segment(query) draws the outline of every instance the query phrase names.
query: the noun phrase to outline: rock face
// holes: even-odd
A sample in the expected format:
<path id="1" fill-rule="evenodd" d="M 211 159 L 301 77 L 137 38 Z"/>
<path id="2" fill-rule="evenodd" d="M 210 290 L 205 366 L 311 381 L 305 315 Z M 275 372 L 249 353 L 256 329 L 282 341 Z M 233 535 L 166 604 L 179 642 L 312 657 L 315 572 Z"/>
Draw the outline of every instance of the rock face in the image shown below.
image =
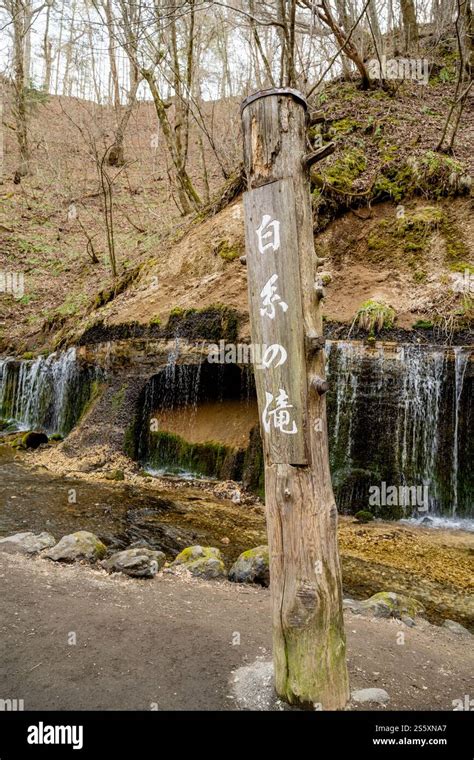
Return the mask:
<path id="1" fill-rule="evenodd" d="M 37 553 L 47 548 L 53 547 L 57 542 L 53 535 L 47 532 L 36 534 L 32 532 L 22 532 L 0 539 L 0 551 L 15 552 L 30 554 Z"/>
<path id="2" fill-rule="evenodd" d="M 176 558 L 170 568 L 175 569 L 180 567 L 184 567 L 194 576 L 205 579 L 224 578 L 226 574 L 224 564 L 222 560 L 221 552 L 216 547 L 204 547 L 198 545 L 185 548 Z"/>
<path id="3" fill-rule="evenodd" d="M 95 561 L 103 558 L 106 552 L 106 547 L 94 534 L 87 531 L 79 531 L 65 536 L 53 547 L 43 552 L 42 556 L 57 561 L 71 562 L 77 560 L 85 559 L 91 561 Z"/>
<path id="4" fill-rule="evenodd" d="M 233 565 L 229 573 L 229 580 L 239 583 L 256 583 L 265 586 L 269 586 L 270 581 L 269 564 L 269 557 L 268 546 L 262 545 L 244 552 L 241 554 Z"/>
<path id="5" fill-rule="evenodd" d="M 449 619 L 443 621 L 442 627 L 447 629 L 453 633 L 460 635 L 465 635 L 470 636 L 472 635 L 469 630 L 457 622 Z"/>
<path id="6" fill-rule="evenodd" d="M 114 554 L 109 558 L 101 563 L 104 568 L 109 572 L 120 572 L 132 577 L 150 578 L 155 576 L 164 565 L 166 560 L 165 554 L 162 552 L 143 547 L 135 547 Z"/>
<path id="7" fill-rule="evenodd" d="M 383 617 L 387 618 L 392 617 L 400 619 L 404 617 L 413 618 L 423 613 L 424 609 L 423 605 L 414 598 L 391 592 L 379 592 L 371 597 L 367 600 L 359 603 L 358 605 L 361 611 L 368 611 L 376 617 Z"/>

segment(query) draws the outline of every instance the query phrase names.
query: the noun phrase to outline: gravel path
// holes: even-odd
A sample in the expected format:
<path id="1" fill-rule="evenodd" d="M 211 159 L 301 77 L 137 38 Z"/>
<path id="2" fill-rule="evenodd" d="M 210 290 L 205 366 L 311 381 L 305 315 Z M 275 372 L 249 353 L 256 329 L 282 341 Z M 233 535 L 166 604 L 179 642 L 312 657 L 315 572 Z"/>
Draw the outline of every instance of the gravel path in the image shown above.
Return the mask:
<path id="1" fill-rule="evenodd" d="M 25 709 L 101 709 L 170 710 L 237 709 L 230 684 L 235 669 L 271 657 L 269 590 L 232 584 L 200 581 L 163 574 L 150 581 L 130 579 L 82 565 L 66 566 L 13 554 L 0 553 L 0 587 L 2 612 L 0 622 L 0 698 L 24 699 Z M 374 705 L 374 709 L 453 710 L 452 701 L 474 693 L 474 657 L 471 644 L 465 638 L 424 622 L 411 629 L 396 620 L 370 619 L 345 612 L 352 689 L 374 687 L 386 689 L 391 699 L 386 707 Z"/>

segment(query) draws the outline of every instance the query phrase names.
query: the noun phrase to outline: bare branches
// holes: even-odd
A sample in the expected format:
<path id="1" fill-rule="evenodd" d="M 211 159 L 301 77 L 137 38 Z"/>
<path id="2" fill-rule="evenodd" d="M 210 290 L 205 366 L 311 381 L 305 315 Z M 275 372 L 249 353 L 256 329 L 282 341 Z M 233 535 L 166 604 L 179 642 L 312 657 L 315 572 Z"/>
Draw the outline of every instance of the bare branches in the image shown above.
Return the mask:
<path id="1" fill-rule="evenodd" d="M 455 27 L 459 58 L 459 70 L 454 97 L 445 122 L 440 139 L 436 147 L 436 151 L 442 151 L 444 142 L 449 129 L 452 129 L 447 146 L 444 150 L 449 153 L 453 151 L 454 142 L 465 104 L 473 83 L 472 77 L 466 87 L 462 89 L 467 77 L 470 77 L 471 65 L 466 63 L 465 49 L 471 56 L 472 38 L 472 19 L 469 0 L 457 0 L 457 14 L 455 22 Z"/>

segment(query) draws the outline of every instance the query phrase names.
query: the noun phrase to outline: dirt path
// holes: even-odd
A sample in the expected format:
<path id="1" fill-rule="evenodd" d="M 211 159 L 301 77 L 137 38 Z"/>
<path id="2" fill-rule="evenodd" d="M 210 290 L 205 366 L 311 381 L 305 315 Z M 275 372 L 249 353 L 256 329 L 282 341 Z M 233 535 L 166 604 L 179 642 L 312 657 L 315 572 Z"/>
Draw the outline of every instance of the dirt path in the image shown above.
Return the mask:
<path id="1" fill-rule="evenodd" d="M 263 589 L 177 578 L 164 574 L 149 582 L 108 575 L 87 566 L 59 566 L 44 560 L 0 553 L 1 622 L 0 627 L 0 698 L 24 699 L 26 709 L 149 709 L 153 702 L 162 710 L 235 709 L 228 684 L 232 669 L 270 657 L 269 592 Z M 362 618 L 346 611 L 351 688 L 382 687 L 390 693 L 389 709 L 433 709 L 452 710 L 452 700 L 473 694 L 474 654 L 463 638 L 427 623 L 410 629 L 397 621 Z M 405 634 L 405 645 L 396 644 L 400 630 Z M 67 644 L 72 632 L 76 634 L 77 645 Z M 236 633 L 240 633 L 240 645 L 232 644 Z"/>

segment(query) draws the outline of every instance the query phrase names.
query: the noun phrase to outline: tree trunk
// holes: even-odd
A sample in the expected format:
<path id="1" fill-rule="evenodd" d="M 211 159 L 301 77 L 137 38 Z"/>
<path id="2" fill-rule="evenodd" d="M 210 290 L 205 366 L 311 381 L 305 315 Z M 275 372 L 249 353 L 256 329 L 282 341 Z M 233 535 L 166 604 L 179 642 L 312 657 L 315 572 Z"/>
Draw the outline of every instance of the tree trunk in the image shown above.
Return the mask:
<path id="1" fill-rule="evenodd" d="M 56 95 L 58 95 L 59 89 L 59 85 L 60 69 L 61 61 L 62 45 L 64 22 L 64 14 L 65 4 L 66 0 L 62 1 L 61 9 L 59 15 L 59 31 L 57 53 L 57 59 L 55 79 L 55 86 L 54 91 Z"/>
<path id="2" fill-rule="evenodd" d="M 383 40 L 380 28 L 376 6 L 376 0 L 370 0 L 367 11 L 371 29 L 373 36 L 374 40 L 374 44 L 376 47 L 376 52 L 378 55 L 382 55 L 384 51 L 383 48 Z"/>
<path id="3" fill-rule="evenodd" d="M 465 74 L 470 77 L 472 76 L 473 66 L 474 27 L 474 17 L 471 5 L 471 0 L 464 0 L 464 2 L 460 4 L 461 28 L 461 40 Z"/>
<path id="4" fill-rule="evenodd" d="M 90 52 L 91 71 L 95 100 L 100 105 L 102 101 L 99 81 L 97 75 L 97 68 L 95 54 L 91 19 L 89 6 L 86 2 L 85 8 L 87 19 L 87 35 L 89 44 Z"/>
<path id="5" fill-rule="evenodd" d="M 282 216 L 287 211 L 287 227 L 295 229 L 279 252 L 280 284 L 283 291 L 290 286 L 292 268 L 296 266 L 296 278 L 300 285 L 287 300 L 291 322 L 286 324 L 287 338 L 293 349 L 288 351 L 288 371 L 294 374 L 295 399 L 302 398 L 302 404 L 295 402 L 293 411 L 304 420 L 296 435 L 285 437 L 292 454 L 277 454 L 265 428 L 264 412 L 268 375 L 255 370 L 265 455 L 265 496 L 270 558 L 271 593 L 273 616 L 273 655 L 276 689 L 279 696 L 291 703 L 328 710 L 343 709 L 349 696 L 342 608 L 341 573 L 337 542 L 337 511 L 330 477 L 324 388 L 325 364 L 322 333 L 322 313 L 314 285 L 316 270 L 308 170 L 303 161 L 306 150 L 306 105 L 304 99 L 292 91 L 275 94 L 243 102 L 244 158 L 249 190 L 245 200 L 250 303 L 261 287 L 251 279 L 251 266 L 262 266 L 266 255 L 251 250 L 257 223 L 250 213 L 256 193 L 265 188 L 269 194 L 276 193 L 280 182 L 284 194 Z M 261 310 L 251 308 L 252 342 L 260 337 L 267 343 Z"/>
<path id="6" fill-rule="evenodd" d="M 66 55 L 65 68 L 63 82 L 62 94 L 70 96 L 72 93 L 72 81 L 70 77 L 70 73 L 74 43 L 75 25 L 76 4 L 76 0 L 73 0 L 70 23 L 69 36 L 68 41 L 66 44 Z"/>
<path id="7" fill-rule="evenodd" d="M 400 4 L 404 31 L 404 36 L 405 52 L 409 51 L 411 45 L 418 43 L 418 31 L 416 19 L 416 14 L 414 0 L 400 0 Z"/>
<path id="8" fill-rule="evenodd" d="M 193 207 L 196 211 L 201 205 L 201 200 L 187 172 L 181 156 L 177 150 L 176 141 L 168 119 L 164 102 L 159 93 L 153 74 L 148 69 L 143 69 L 141 73 L 148 84 L 152 95 L 157 115 L 162 129 L 166 144 L 174 166 L 178 193 L 184 214 L 190 213 Z"/>
<path id="9" fill-rule="evenodd" d="M 370 79 L 361 53 L 352 37 L 348 40 L 348 35 L 335 20 L 327 0 L 321 0 L 317 13 L 320 19 L 332 30 L 337 42 L 341 49 L 354 64 L 358 70 L 361 77 L 363 89 L 368 89 L 371 85 Z M 308 6 L 307 0 L 304 2 Z"/>
<path id="10" fill-rule="evenodd" d="M 3 183 L 4 165 L 4 134 L 3 121 L 4 99 L 4 87 L 2 83 L 0 83 L 0 185 L 4 184 Z"/>
<path id="11" fill-rule="evenodd" d="M 114 23 L 112 8 L 110 0 L 105 0 L 104 5 L 108 37 L 108 53 L 112 92 L 112 101 L 117 115 L 120 110 L 120 93 L 118 73 L 115 52 L 115 46 Z"/>
<path id="12" fill-rule="evenodd" d="M 49 38 L 51 5 L 48 4 L 46 16 L 45 29 L 43 39 L 43 55 L 45 63 L 43 83 L 43 88 L 45 92 L 49 93 L 51 85 L 52 66 L 53 60 L 52 43 Z"/>
<path id="13" fill-rule="evenodd" d="M 115 134 L 114 143 L 108 154 L 108 164 L 111 166 L 121 166 L 125 163 L 124 144 L 125 133 L 132 113 L 140 80 L 138 72 L 134 64 L 130 61 L 131 69 L 131 75 L 130 89 L 128 95 L 127 104 L 117 125 Z M 116 115 L 118 119 L 120 114 Z"/>
<path id="14" fill-rule="evenodd" d="M 32 14 L 33 13 L 31 0 L 27 0 L 22 4 L 23 26 L 23 50 L 24 62 L 23 66 L 24 74 L 25 86 L 30 87 L 31 69 L 31 36 Z"/>
<path id="15" fill-rule="evenodd" d="M 17 2 L 14 6 L 15 11 L 13 17 L 14 46 L 13 53 L 14 84 L 15 94 L 14 109 L 16 133 L 20 157 L 19 164 L 16 173 L 19 177 L 25 176 L 30 172 L 29 159 L 29 151 L 27 127 L 27 118 L 26 87 L 24 66 L 25 58 L 24 52 L 25 34 L 25 14 L 23 6 Z"/>

